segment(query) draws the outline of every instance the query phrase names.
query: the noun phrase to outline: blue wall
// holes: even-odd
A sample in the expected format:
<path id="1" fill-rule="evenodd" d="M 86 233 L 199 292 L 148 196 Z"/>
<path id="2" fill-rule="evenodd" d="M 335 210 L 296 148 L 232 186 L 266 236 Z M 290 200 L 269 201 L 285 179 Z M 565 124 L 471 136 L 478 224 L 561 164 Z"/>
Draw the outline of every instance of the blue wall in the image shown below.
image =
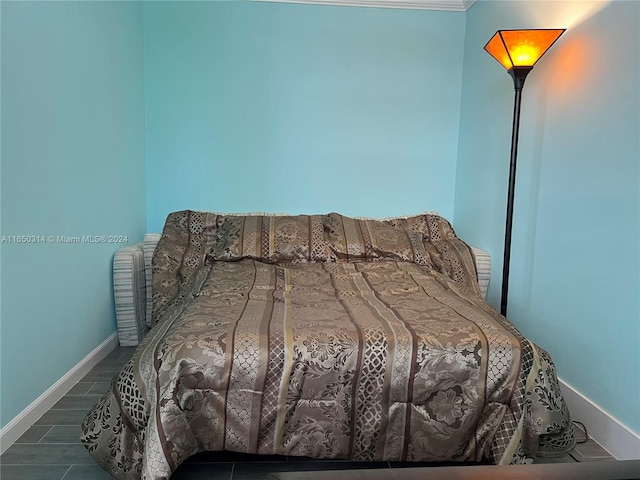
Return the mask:
<path id="1" fill-rule="evenodd" d="M 491 251 L 494 260 L 489 300 L 499 306 L 506 196 L 513 101 L 513 82 L 504 69 L 481 48 L 498 28 L 569 28 L 529 75 L 523 91 L 508 316 L 526 335 L 551 352 L 562 379 L 636 432 L 640 432 L 640 275 L 640 195 L 640 99 L 638 86 L 640 49 L 640 2 L 507 2 L 479 1 L 467 13 L 460 143 L 457 171 L 454 222 L 458 232 L 470 242 Z"/>
<path id="2" fill-rule="evenodd" d="M 2 118 L 1 234 L 5 236 L 28 235 L 46 236 L 127 235 L 131 243 L 141 240 L 145 222 L 144 123 L 142 5 L 126 2 L 5 2 L 1 4 Z M 120 244 L 64 244 L 53 241 L 42 244 L 2 243 L 1 425 L 5 425 L 115 331 L 111 282 L 111 255 Z"/>
<path id="3" fill-rule="evenodd" d="M 246 2 L 150 2 L 144 3 L 148 229 L 159 232 L 169 211 L 187 208 L 220 211 L 258 211 L 316 213 L 337 210 L 347 214 L 388 215 L 413 213 L 430 209 L 452 216 L 458 135 L 465 13 L 372 9 Z"/>

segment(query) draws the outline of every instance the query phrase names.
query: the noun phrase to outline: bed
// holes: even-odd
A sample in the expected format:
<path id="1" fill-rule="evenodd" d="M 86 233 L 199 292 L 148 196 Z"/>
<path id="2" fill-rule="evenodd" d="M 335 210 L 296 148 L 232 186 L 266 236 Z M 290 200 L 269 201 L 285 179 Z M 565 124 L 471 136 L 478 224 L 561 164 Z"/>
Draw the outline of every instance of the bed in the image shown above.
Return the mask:
<path id="1" fill-rule="evenodd" d="M 482 298 L 474 250 L 457 237 L 448 220 L 431 213 L 381 220 L 353 218 L 335 213 L 323 215 L 226 215 L 188 210 L 169 214 L 153 255 L 150 331 L 142 324 L 136 331 L 143 337 L 131 361 L 114 378 L 110 388 L 83 421 L 81 439 L 95 460 L 117 479 L 166 479 L 189 457 L 202 451 L 222 451 L 375 461 L 486 461 L 496 464 L 529 463 L 535 455 L 565 455 L 575 444 L 569 413 L 560 391 L 553 363 L 547 352 L 523 337 L 513 325 Z"/>

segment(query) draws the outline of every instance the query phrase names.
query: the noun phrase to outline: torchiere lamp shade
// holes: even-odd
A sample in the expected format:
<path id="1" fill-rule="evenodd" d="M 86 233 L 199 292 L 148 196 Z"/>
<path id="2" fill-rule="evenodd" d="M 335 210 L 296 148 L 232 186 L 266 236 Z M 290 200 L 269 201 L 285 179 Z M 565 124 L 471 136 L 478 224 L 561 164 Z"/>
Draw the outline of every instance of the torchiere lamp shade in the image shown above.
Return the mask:
<path id="1" fill-rule="evenodd" d="M 528 30 L 498 30 L 485 46 L 484 49 L 509 71 L 513 67 L 532 67 L 565 31 L 565 29 L 530 29 Z"/>

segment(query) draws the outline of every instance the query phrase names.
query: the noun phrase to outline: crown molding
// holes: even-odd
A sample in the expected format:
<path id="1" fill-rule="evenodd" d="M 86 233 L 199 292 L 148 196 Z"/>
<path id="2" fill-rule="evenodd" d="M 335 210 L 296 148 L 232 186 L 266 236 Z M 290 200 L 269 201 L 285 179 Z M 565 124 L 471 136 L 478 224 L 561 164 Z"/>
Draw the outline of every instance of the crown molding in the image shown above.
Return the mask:
<path id="1" fill-rule="evenodd" d="M 252 0 L 256 1 L 282 3 L 293 3 L 341 6 L 364 7 L 429 10 L 452 11 L 467 11 L 476 0 Z"/>

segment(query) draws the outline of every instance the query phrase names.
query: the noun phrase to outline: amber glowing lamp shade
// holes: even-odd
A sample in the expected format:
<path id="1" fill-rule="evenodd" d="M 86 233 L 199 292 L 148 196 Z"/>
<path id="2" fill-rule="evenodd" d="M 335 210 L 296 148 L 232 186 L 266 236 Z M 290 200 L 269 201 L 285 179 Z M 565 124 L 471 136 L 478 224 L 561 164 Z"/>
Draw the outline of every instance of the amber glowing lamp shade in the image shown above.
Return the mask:
<path id="1" fill-rule="evenodd" d="M 499 30 L 483 48 L 508 70 L 514 67 L 532 67 L 564 32 L 566 29 L 531 29 L 527 30 Z"/>

